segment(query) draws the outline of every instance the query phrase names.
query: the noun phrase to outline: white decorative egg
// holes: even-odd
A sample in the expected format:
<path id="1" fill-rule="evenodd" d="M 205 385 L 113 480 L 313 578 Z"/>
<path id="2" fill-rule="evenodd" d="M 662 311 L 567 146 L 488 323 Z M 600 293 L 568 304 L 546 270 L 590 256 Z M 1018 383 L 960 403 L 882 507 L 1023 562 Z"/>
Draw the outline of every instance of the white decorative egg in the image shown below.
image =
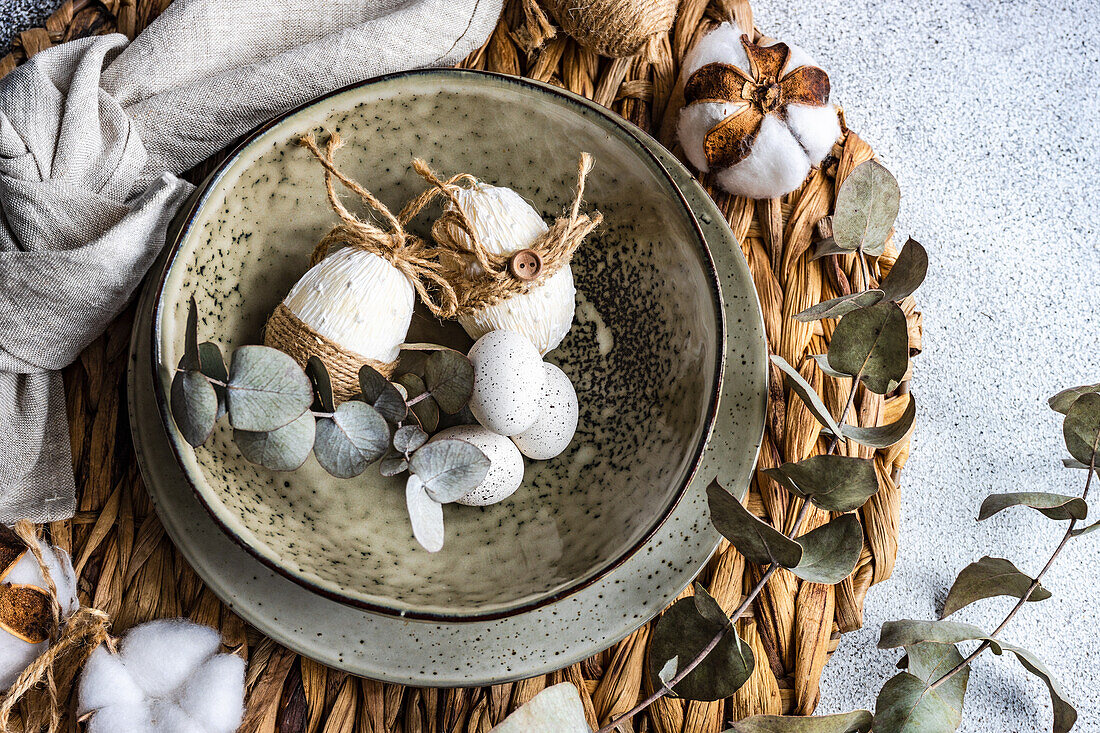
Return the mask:
<path id="1" fill-rule="evenodd" d="M 524 470 L 523 459 L 517 447 L 507 438 L 492 432 L 479 425 L 463 425 L 445 429 L 430 440 L 455 439 L 464 441 L 480 449 L 490 461 L 490 468 L 483 482 L 477 487 L 458 499 L 457 503 L 469 506 L 483 506 L 497 503 L 512 495 L 519 487 L 522 482 Z"/>
<path id="2" fill-rule="evenodd" d="M 570 328 L 574 316 L 576 291 L 570 266 L 566 265 L 550 276 L 540 281 L 525 293 L 514 295 L 504 301 L 458 317 L 458 321 L 472 338 L 477 339 L 490 331 L 501 330 L 515 331 L 525 336 L 544 354 L 558 346 Z M 479 183 L 469 188 L 455 187 L 452 192 L 483 247 L 494 254 L 508 255 L 530 247 L 549 228 L 536 210 L 516 192 L 509 188 Z M 458 225 L 447 226 L 447 233 L 453 241 L 469 249 L 471 245 L 470 237 Z M 482 270 L 476 262 L 469 265 L 473 275 Z"/>
<path id="3" fill-rule="evenodd" d="M 555 457 L 563 452 L 573 439 L 578 424 L 579 408 L 576 392 L 567 375 L 554 364 L 544 363 L 543 367 L 546 374 L 540 405 L 541 413 L 532 426 L 511 438 L 521 453 L 531 459 L 545 460 Z"/>
<path id="4" fill-rule="evenodd" d="M 532 426 L 538 418 L 541 411 L 542 388 L 546 377 L 540 353 L 526 337 L 511 331 L 493 331 L 479 338 L 467 354 L 474 368 L 473 390 L 469 403 L 470 410 L 481 425 L 498 435 L 511 436 L 522 432 Z"/>

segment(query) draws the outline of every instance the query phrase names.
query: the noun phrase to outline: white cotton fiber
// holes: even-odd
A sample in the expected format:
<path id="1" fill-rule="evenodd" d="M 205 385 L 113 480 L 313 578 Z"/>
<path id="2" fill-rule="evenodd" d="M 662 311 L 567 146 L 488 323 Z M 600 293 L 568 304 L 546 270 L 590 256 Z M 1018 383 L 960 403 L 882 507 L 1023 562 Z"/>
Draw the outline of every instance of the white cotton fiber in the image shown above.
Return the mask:
<path id="1" fill-rule="evenodd" d="M 149 707 L 143 703 L 137 704 L 119 704 L 96 710 L 88 720 L 86 727 L 86 733 L 151 733 Z"/>
<path id="2" fill-rule="evenodd" d="M 214 629 L 180 619 L 153 621 L 134 628 L 128 632 L 122 641 L 120 655 L 135 681 L 150 697 L 163 697 L 180 687 L 192 672 L 205 660 L 218 651 L 221 636 Z"/>
<path id="3" fill-rule="evenodd" d="M 718 172 L 717 181 L 728 191 L 751 198 L 771 198 L 787 193 L 800 185 L 810 171 L 810 162 L 801 146 L 795 139 L 785 125 L 772 115 L 763 118 L 758 136 L 749 156 L 736 165 Z"/>
<path id="4" fill-rule="evenodd" d="M 787 124 L 811 160 L 819 161 L 830 153 L 841 132 L 836 111 L 831 106 L 819 107 L 792 104 L 787 107 Z"/>
<path id="5" fill-rule="evenodd" d="M 243 659 L 235 655 L 221 654 L 206 661 L 189 679 L 180 701 L 181 707 L 209 733 L 232 733 L 240 723 L 244 712 L 242 692 L 244 683 L 245 664 Z"/>
<path id="6" fill-rule="evenodd" d="M 14 683 L 25 668 L 40 654 L 46 649 L 46 643 L 31 644 L 6 632 L 0 631 L 0 691 L 5 690 Z"/>
<path id="7" fill-rule="evenodd" d="M 748 69 L 749 63 L 741 41 L 742 31 L 735 23 L 725 22 L 716 27 L 696 43 L 685 58 L 682 70 L 684 80 L 704 65 L 716 61 L 732 64 L 743 69 Z"/>
<path id="8" fill-rule="evenodd" d="M 102 644 L 89 657 L 84 667 L 79 684 L 80 714 L 110 705 L 128 705 L 142 703 L 147 695 L 135 682 L 120 657 L 109 652 Z"/>
<path id="9" fill-rule="evenodd" d="M 93 712 L 87 733 L 234 733 L 243 718 L 244 661 L 235 655 L 219 654 L 220 636 L 215 630 L 181 619 L 151 622 L 131 629 L 123 638 L 119 654 L 113 655 L 102 646 L 92 654 L 82 673 L 79 685 L 79 709 L 82 714 Z"/>
<path id="10" fill-rule="evenodd" d="M 491 733 L 592 733 L 584 714 L 584 707 L 576 687 L 570 683 L 560 683 L 544 690 L 514 712 L 498 726 L 492 729 Z"/>

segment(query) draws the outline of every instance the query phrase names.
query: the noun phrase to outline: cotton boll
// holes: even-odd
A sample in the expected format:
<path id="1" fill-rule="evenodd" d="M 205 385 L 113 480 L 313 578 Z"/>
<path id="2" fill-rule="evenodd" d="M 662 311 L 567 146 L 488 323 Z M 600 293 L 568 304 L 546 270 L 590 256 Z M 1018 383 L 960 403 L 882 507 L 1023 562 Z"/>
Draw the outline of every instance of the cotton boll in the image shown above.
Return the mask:
<path id="1" fill-rule="evenodd" d="M 168 700 L 156 700 L 150 706 L 150 712 L 148 733 L 213 733 L 195 720 L 176 703 Z"/>
<path id="2" fill-rule="evenodd" d="M 0 629 L 0 690 L 6 690 L 17 680 L 19 676 L 48 646 L 46 642 L 31 643 Z M 39 541 L 39 548 L 46 566 L 55 585 L 63 618 L 68 618 L 79 606 L 76 593 L 76 578 L 68 553 Z M 38 562 L 31 551 L 24 551 L 2 577 L 3 582 L 15 585 L 29 585 L 46 590 L 47 585 Z"/>
<path id="3" fill-rule="evenodd" d="M 525 335 L 544 354 L 558 346 L 571 326 L 575 310 L 575 288 L 571 269 L 566 265 L 550 276 L 537 280 L 527 292 L 513 295 L 501 302 L 473 312 L 459 315 L 458 321 L 472 338 L 476 339 L 493 330 L 509 330 Z M 468 188 L 454 186 L 451 190 L 460 209 L 476 234 L 479 243 L 491 254 L 509 255 L 529 247 L 548 230 L 548 226 L 536 210 L 513 189 L 480 183 Z M 446 236 L 463 249 L 472 250 L 473 243 L 469 235 L 452 221 L 445 220 Z M 475 276 L 484 272 L 478 263 L 472 261 L 468 266 L 469 273 Z"/>
<path id="4" fill-rule="evenodd" d="M 576 392 L 567 375 L 556 365 L 544 363 L 543 367 L 546 374 L 540 404 L 540 416 L 530 428 L 511 438 L 523 455 L 535 460 L 545 460 L 555 457 L 564 451 L 573 439 L 578 424 L 579 406 Z"/>
<path id="5" fill-rule="evenodd" d="M 490 468 L 485 478 L 480 485 L 459 499 L 457 503 L 469 506 L 484 506 L 496 503 L 512 495 L 522 483 L 524 468 L 523 459 L 518 448 L 507 438 L 492 432 L 480 426 L 463 425 L 450 428 L 439 433 L 431 440 L 455 439 L 464 441 L 480 449 L 490 461 Z"/>
<path id="6" fill-rule="evenodd" d="M 80 678 L 78 692 L 80 714 L 112 705 L 134 705 L 143 703 L 146 697 L 146 692 L 137 685 L 120 657 L 109 652 L 106 646 L 100 645 L 89 657 L 85 664 Z"/>
<path id="7" fill-rule="evenodd" d="M 539 416 L 541 391 L 545 377 L 540 353 L 526 337 L 512 331 L 493 331 L 479 338 L 468 354 L 474 369 L 474 383 L 469 408 L 480 424 L 494 433 L 507 436 L 518 434 L 532 425 Z"/>
<path id="8" fill-rule="evenodd" d="M 841 132 L 835 108 L 829 102 L 829 78 L 803 49 L 768 39 L 753 43 L 734 23 L 723 23 L 700 40 L 686 57 L 680 82 L 684 90 L 685 105 L 681 110 L 675 129 L 688 160 L 701 172 L 716 171 L 718 184 L 732 194 L 756 198 L 775 198 L 796 189 L 831 150 Z"/>
<path id="9" fill-rule="evenodd" d="M 201 662 L 216 653 L 220 645 L 220 637 L 218 632 L 208 627 L 180 619 L 152 621 L 134 628 L 127 633 L 121 645 L 120 656 L 136 682 L 150 697 L 165 697 L 178 688 Z"/>
<path id="10" fill-rule="evenodd" d="M 584 715 L 584 708 L 577 689 L 572 683 L 565 682 L 545 689 L 515 711 L 499 725 L 492 729 L 490 733 L 592 733 Z"/>
<path id="11" fill-rule="evenodd" d="M 180 706 L 209 733 L 231 733 L 237 729 L 244 714 L 242 691 L 244 683 L 245 664 L 243 659 L 235 655 L 223 654 L 212 657 L 200 666 L 188 680 L 180 700 Z"/>

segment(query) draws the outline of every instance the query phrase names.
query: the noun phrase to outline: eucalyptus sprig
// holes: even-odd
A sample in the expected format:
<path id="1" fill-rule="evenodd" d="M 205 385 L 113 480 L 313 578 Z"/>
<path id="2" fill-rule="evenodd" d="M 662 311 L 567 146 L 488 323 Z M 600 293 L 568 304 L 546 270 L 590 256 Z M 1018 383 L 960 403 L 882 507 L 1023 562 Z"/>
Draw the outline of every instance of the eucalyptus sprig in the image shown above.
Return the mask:
<path id="1" fill-rule="evenodd" d="M 431 352 L 423 363 L 422 374 L 407 371 L 392 382 L 368 365 L 358 371 L 360 392 L 336 405 L 328 372 L 322 360 L 311 356 L 304 371 L 288 354 L 268 346 L 246 345 L 233 351 L 228 369 L 220 347 L 212 342 L 197 342 L 197 305 L 192 297 L 185 330 L 184 351 L 170 385 L 170 410 L 183 438 L 195 448 L 209 440 L 219 419 L 228 416 L 234 442 L 246 460 L 276 471 L 292 471 L 301 467 L 312 453 L 320 466 L 336 478 L 355 478 L 376 462 L 383 476 L 396 476 L 406 472 L 406 501 L 414 536 L 429 551 L 438 551 L 444 543 L 442 504 L 453 502 L 481 484 L 489 470 L 490 460 L 475 446 L 457 439 L 428 440 L 443 422 L 459 424 L 470 420 L 466 407 L 473 390 L 473 368 L 468 358 L 454 349 L 428 344 L 406 344 L 403 350 Z"/>
<path id="2" fill-rule="evenodd" d="M 910 393 L 906 410 L 896 422 L 883 426 L 863 427 L 847 423 L 859 386 L 878 394 L 890 394 L 905 380 L 909 369 L 909 346 L 906 316 L 897 302 L 912 294 L 924 280 L 928 262 L 925 248 L 910 238 L 885 279 L 872 289 L 866 256 L 883 254 L 897 214 L 900 194 L 892 174 L 874 160 L 856 167 L 840 187 L 832 220 L 832 237 L 819 244 L 816 256 L 855 254 L 866 289 L 818 304 L 794 316 L 801 321 L 838 319 L 827 353 L 812 359 L 829 378 L 852 380 L 848 398 L 840 414 L 834 417 L 801 372 L 778 355 L 770 357 L 788 386 L 821 425 L 827 441 L 822 453 L 763 472 L 803 501 L 790 531 L 785 534 L 752 514 L 741 501 L 715 481 L 708 488 L 708 501 L 714 526 L 748 561 L 766 567 L 759 580 L 729 616 L 699 583 L 693 596 L 675 602 L 662 616 L 652 633 L 649 654 L 654 693 L 597 732 L 608 733 L 664 695 L 673 694 L 700 701 L 728 698 L 749 680 L 756 662 L 751 647 L 738 636 L 735 624 L 781 566 L 803 580 L 825 584 L 839 584 L 855 570 L 864 542 L 862 525 L 854 514 L 880 487 L 873 460 L 836 454 L 843 441 L 881 449 L 897 443 L 909 433 L 915 419 L 916 401 Z M 821 733 L 869 729 L 870 713 L 863 712 L 799 722 L 796 729 Z M 831 521 L 802 535 L 802 526 L 812 506 L 836 515 Z M 734 730 L 794 730 L 766 727 L 772 723 L 762 718 L 743 721 Z"/>

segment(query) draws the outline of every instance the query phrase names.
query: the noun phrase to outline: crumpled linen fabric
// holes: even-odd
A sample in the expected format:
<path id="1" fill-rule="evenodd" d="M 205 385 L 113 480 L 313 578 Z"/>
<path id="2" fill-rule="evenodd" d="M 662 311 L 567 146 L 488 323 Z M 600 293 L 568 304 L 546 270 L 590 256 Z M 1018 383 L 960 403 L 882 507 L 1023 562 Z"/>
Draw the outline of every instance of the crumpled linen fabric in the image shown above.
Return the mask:
<path id="1" fill-rule="evenodd" d="M 73 361 L 123 309 L 164 244 L 166 226 L 193 188 L 177 176 L 266 120 L 329 91 L 384 73 L 456 62 L 487 40 L 499 15 L 502 0 L 283 0 L 279 2 L 200 0 L 177 0 L 132 42 L 118 34 L 74 41 L 43 51 L 0 80 L 0 521 L 53 521 L 73 516 L 75 491 L 62 380 L 58 371 Z"/>

